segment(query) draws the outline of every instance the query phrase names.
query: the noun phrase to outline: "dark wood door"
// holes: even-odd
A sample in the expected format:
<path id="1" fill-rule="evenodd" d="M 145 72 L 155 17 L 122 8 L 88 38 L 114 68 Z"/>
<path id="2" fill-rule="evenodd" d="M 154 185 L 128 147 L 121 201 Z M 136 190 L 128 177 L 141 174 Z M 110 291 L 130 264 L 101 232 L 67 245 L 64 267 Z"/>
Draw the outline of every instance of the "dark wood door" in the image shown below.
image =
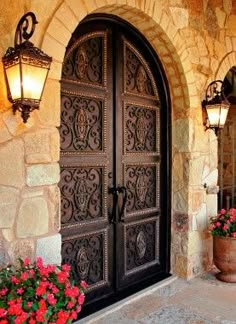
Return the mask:
<path id="1" fill-rule="evenodd" d="M 146 279 L 168 271 L 167 216 L 167 209 L 165 205 L 161 206 L 162 196 L 166 194 L 167 174 L 167 150 L 166 125 L 161 125 L 161 110 L 167 109 L 162 78 L 156 62 L 145 48 L 144 44 L 135 41 L 130 32 L 123 26 L 112 21 L 87 21 L 76 30 L 68 46 L 63 66 L 61 89 L 61 156 L 60 160 L 61 170 L 61 225 L 63 262 L 71 264 L 76 280 L 85 279 L 89 285 L 87 296 L 88 303 L 117 293 Z M 162 98 L 157 82 L 161 83 Z M 162 146 L 166 148 L 162 155 Z M 161 145 L 161 138 L 166 142 Z M 154 77 L 159 77 L 158 82 Z M 163 186 L 163 192 L 159 189 Z"/>

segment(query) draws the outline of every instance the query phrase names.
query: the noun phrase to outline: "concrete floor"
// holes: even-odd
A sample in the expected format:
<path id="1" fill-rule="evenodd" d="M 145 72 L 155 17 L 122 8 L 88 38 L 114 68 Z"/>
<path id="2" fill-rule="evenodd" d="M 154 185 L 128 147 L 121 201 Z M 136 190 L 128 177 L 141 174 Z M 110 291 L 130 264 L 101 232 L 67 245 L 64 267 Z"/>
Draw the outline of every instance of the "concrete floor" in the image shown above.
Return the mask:
<path id="1" fill-rule="evenodd" d="M 165 324 L 236 324 L 236 284 L 230 284 L 221 282 L 215 279 L 214 274 L 210 273 L 200 278 L 194 279 L 190 281 L 186 281 L 175 277 L 171 277 L 128 298 L 122 301 L 81 320 L 77 321 L 78 324 Z"/>

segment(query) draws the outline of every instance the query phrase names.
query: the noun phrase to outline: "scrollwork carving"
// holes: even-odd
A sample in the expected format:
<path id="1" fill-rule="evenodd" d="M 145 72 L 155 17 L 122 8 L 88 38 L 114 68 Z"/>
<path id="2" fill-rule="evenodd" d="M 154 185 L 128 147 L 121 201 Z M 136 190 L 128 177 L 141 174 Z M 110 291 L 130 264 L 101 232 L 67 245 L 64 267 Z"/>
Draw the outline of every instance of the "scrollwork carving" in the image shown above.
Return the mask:
<path id="1" fill-rule="evenodd" d="M 127 192 L 127 196 L 126 211 L 127 213 L 132 212 L 144 210 L 150 208 L 157 208 L 157 189 L 156 185 L 157 181 L 157 171 L 155 166 L 127 166 L 125 175 Z"/>
<path id="2" fill-rule="evenodd" d="M 103 234 L 93 234 L 87 236 L 74 238 L 65 240 L 62 245 L 62 252 L 63 258 L 62 262 L 70 264 L 72 266 L 73 276 L 76 281 L 85 280 L 89 285 L 93 285 L 98 283 L 106 279 L 105 270 L 106 272 L 104 265 L 107 264 L 107 260 L 104 261 L 105 255 L 104 247 L 105 243 L 105 238 Z"/>
<path id="3" fill-rule="evenodd" d="M 98 218 L 103 216 L 104 211 L 103 200 L 104 199 L 102 186 L 103 186 L 103 168 L 91 168 L 69 167 L 61 167 L 61 179 L 60 184 L 61 194 L 61 218 L 62 226 L 65 224 L 70 225 L 80 221 L 84 221 Z"/>
<path id="4" fill-rule="evenodd" d="M 157 112 L 153 109 L 146 108 L 136 105 L 127 104 L 126 109 L 125 133 L 126 135 L 126 152 L 156 152 L 157 150 L 156 144 L 157 140 L 156 124 Z"/>
<path id="5" fill-rule="evenodd" d="M 153 87 L 152 82 L 147 72 L 145 67 L 136 54 L 133 50 L 126 45 L 125 48 L 125 91 L 127 92 L 134 93 L 145 96 L 153 96 L 155 95 Z"/>
<path id="6" fill-rule="evenodd" d="M 147 223 L 127 226 L 126 231 L 126 271 L 128 271 L 145 264 L 154 261 L 156 257 L 155 252 L 155 243 L 157 239 L 156 234 L 156 225 L 155 221 Z"/>
<path id="7" fill-rule="evenodd" d="M 96 85 L 103 85 L 102 65 L 104 60 L 103 53 L 104 41 L 104 37 L 100 36 L 92 35 L 85 38 L 74 46 L 69 52 L 65 59 L 63 66 L 62 75 L 63 79 L 66 79 L 86 83 L 90 83 Z"/>
<path id="8" fill-rule="evenodd" d="M 104 149 L 103 138 L 103 129 L 102 131 L 103 124 L 104 104 L 101 100 L 89 98 L 81 96 L 67 95 L 63 93 L 61 101 L 62 105 L 60 133 L 61 137 L 61 151 L 73 151 L 77 152 L 80 151 L 82 152 L 101 151 Z"/>

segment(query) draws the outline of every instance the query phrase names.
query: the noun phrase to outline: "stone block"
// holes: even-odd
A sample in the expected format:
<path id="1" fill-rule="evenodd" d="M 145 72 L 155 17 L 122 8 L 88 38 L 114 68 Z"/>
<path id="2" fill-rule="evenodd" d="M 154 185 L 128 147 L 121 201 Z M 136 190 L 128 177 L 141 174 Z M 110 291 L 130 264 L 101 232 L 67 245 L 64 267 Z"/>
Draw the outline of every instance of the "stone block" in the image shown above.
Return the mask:
<path id="1" fill-rule="evenodd" d="M 224 28 L 226 19 L 226 13 L 224 11 L 217 7 L 215 10 L 217 21 L 218 24 L 220 28 Z"/>
<path id="2" fill-rule="evenodd" d="M 206 198 L 207 214 L 208 219 L 210 217 L 216 216 L 218 211 L 217 208 L 217 194 L 210 194 L 212 195 L 207 195 Z"/>
<path id="3" fill-rule="evenodd" d="M 203 199 L 203 195 L 202 191 L 195 191 L 191 193 L 191 199 L 192 211 L 196 211 L 200 209 Z"/>
<path id="4" fill-rule="evenodd" d="M 180 232 L 187 232 L 189 227 L 189 218 L 187 214 L 179 213 L 175 212 L 173 216 L 173 227 L 175 231 Z"/>
<path id="5" fill-rule="evenodd" d="M 181 29 L 187 27 L 188 27 L 189 18 L 189 14 L 187 9 L 183 8 L 173 7 L 169 7 L 170 12 L 176 27 L 179 29 Z"/>
<path id="6" fill-rule="evenodd" d="M 74 14 L 77 18 L 77 25 L 88 13 L 88 12 L 84 4 L 80 2 L 80 5 L 78 5 L 78 0 L 67 0 L 65 1 L 71 9 Z"/>
<path id="7" fill-rule="evenodd" d="M 45 264 L 50 264 L 48 263 L 55 264 L 61 264 L 61 235 L 59 234 L 55 234 L 57 235 L 42 238 L 38 239 L 36 245 L 36 256 L 38 257 L 42 257 Z"/>
<path id="8" fill-rule="evenodd" d="M 15 264 L 18 258 L 22 258 L 23 260 L 26 256 L 27 257 L 32 260 L 33 259 L 34 247 L 34 242 L 31 240 L 17 240 L 13 242 L 10 245 L 8 252 L 12 263 Z"/>
<path id="9" fill-rule="evenodd" d="M 37 198 L 24 199 L 20 207 L 16 226 L 17 224 L 16 232 L 18 238 L 24 238 L 47 234 L 48 230 L 48 210 L 47 203 L 44 199 L 40 197 L 35 197 Z"/>
<path id="10" fill-rule="evenodd" d="M 215 169 L 211 171 L 207 176 L 202 178 L 202 184 L 205 184 L 206 182 L 207 187 L 215 186 L 217 185 L 218 177 L 218 169 Z"/>
<path id="11" fill-rule="evenodd" d="M 173 129 L 173 144 L 179 152 L 190 152 L 192 147 L 194 130 L 193 124 L 192 120 L 188 119 L 179 119 L 175 121 Z"/>
<path id="12" fill-rule="evenodd" d="M 3 143 L 11 139 L 12 137 L 7 128 L 3 122 L 4 121 L 0 120 L 0 143 Z"/>
<path id="13" fill-rule="evenodd" d="M 23 140 L 15 139 L 3 145 L 0 145 L 0 185 L 12 186 L 20 188 L 24 186 L 25 182 L 25 178 L 24 155 L 24 151 Z"/>
<path id="14" fill-rule="evenodd" d="M 44 192 L 43 188 L 25 188 L 22 192 L 22 198 L 29 198 L 43 196 Z"/>
<path id="15" fill-rule="evenodd" d="M 26 134 L 24 138 L 25 146 L 26 163 L 41 163 L 53 161 L 58 161 L 60 148 L 59 145 L 59 134 L 57 129 L 45 129 L 43 130 L 38 130 L 37 132 L 31 133 Z"/>
<path id="16" fill-rule="evenodd" d="M 204 202 L 201 206 L 200 210 L 198 212 L 195 216 L 196 216 L 197 224 L 197 226 L 198 230 L 203 231 L 207 230 L 208 226 L 207 212 L 207 208 L 205 203 Z"/>
<path id="17" fill-rule="evenodd" d="M 60 171 L 59 166 L 56 162 L 51 164 L 41 164 L 30 166 L 27 169 L 27 185 L 31 187 L 35 186 L 48 185 L 55 184 L 59 182 L 60 176 Z"/>
<path id="18" fill-rule="evenodd" d="M 0 267 L 7 264 L 9 261 L 9 260 L 6 250 L 4 246 L 3 240 L 0 240 Z"/>
<path id="19" fill-rule="evenodd" d="M 58 80 L 56 80 L 48 79 L 46 83 L 39 111 L 37 111 L 40 120 L 44 125 L 53 126 L 59 126 L 60 124 L 60 105 L 61 107 L 60 98 L 60 85 Z"/>
<path id="20" fill-rule="evenodd" d="M 175 262 L 175 266 L 174 264 L 175 270 L 175 274 L 179 276 L 181 278 L 186 279 L 188 275 L 188 258 L 184 256 L 180 255 L 176 255 Z"/>
<path id="21" fill-rule="evenodd" d="M 3 114 L 3 120 L 8 130 L 13 136 L 17 136 L 22 134 L 26 132 L 34 126 L 35 126 L 35 121 L 36 123 L 34 116 L 35 111 L 31 113 L 29 118 L 27 121 L 27 123 L 23 123 L 20 113 L 21 112 L 17 112 L 14 115 L 11 109 Z"/>
<path id="22" fill-rule="evenodd" d="M 19 190 L 11 188 L 4 187 L 0 187 L 0 228 L 11 228 L 13 225 L 15 219 L 16 211 L 18 200 Z"/>
<path id="23" fill-rule="evenodd" d="M 47 30 L 48 34 L 50 34 L 53 38 L 57 40 L 62 44 L 68 44 L 69 41 L 71 37 L 71 33 L 65 26 L 63 21 L 63 23 L 55 17 L 51 22 Z M 64 19 L 64 21 L 67 21 L 67 19 Z M 76 25 L 75 26 L 76 28 Z"/>
<path id="24" fill-rule="evenodd" d="M 189 209 L 189 196 L 187 188 L 183 187 L 182 189 L 174 193 L 173 198 L 173 210 L 182 214 L 183 213 L 187 214 Z"/>
<path id="25" fill-rule="evenodd" d="M 42 50 L 54 59 L 60 62 L 63 62 L 64 57 L 66 48 L 57 40 L 48 34 L 47 33 L 44 37 L 42 46 Z"/>
<path id="26" fill-rule="evenodd" d="M 72 11 L 68 6 L 67 4 L 63 2 L 60 7 L 57 11 L 56 13 L 56 17 L 62 22 L 64 23 L 66 28 L 67 28 L 72 34 L 77 26 L 78 22 L 78 21 Z M 67 19 L 64 18 L 67 17 Z"/>
<path id="27" fill-rule="evenodd" d="M 59 231 L 61 226 L 60 213 L 60 191 L 57 185 L 53 186 L 51 186 L 46 189 L 47 195 L 47 203 L 48 203 L 50 219 L 49 220 L 52 231 L 57 232 Z"/>
<path id="28" fill-rule="evenodd" d="M 195 158 L 190 161 L 190 184 L 195 185 L 201 185 L 202 183 L 202 179 L 203 167 L 205 158 L 204 156 L 200 156 L 200 157 Z"/>
<path id="29" fill-rule="evenodd" d="M 2 233 L 3 237 L 6 241 L 10 242 L 14 241 L 15 238 L 14 231 L 13 229 L 2 229 Z"/>

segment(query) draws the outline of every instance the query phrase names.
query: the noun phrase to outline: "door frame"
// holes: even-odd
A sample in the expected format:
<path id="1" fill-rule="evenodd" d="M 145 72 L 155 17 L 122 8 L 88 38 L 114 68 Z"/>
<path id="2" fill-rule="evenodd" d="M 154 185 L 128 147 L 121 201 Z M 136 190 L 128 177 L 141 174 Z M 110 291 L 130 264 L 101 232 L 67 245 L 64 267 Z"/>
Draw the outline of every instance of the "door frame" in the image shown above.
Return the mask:
<path id="1" fill-rule="evenodd" d="M 161 168 L 165 172 L 161 172 L 161 178 L 160 182 L 162 185 L 160 192 L 160 203 L 162 214 L 166 214 L 166 218 L 162 217 L 160 226 L 166 229 L 165 235 L 162 235 L 162 239 L 160 243 L 160 246 L 164 247 L 165 252 L 162 257 L 166 260 L 160 260 L 160 262 L 165 264 L 165 272 L 169 274 L 170 268 L 170 245 L 171 219 L 170 215 L 171 207 L 171 170 L 170 166 L 171 158 L 171 103 L 167 79 L 161 62 L 151 45 L 139 31 L 133 26 L 119 17 L 108 14 L 91 14 L 86 17 L 78 26 L 75 31 L 76 32 L 84 22 L 98 22 L 99 20 L 111 22 L 121 26 L 135 37 L 136 43 L 140 43 L 144 47 L 150 58 L 155 64 L 154 69 L 161 81 L 158 89 L 160 101 L 165 103 L 165 113 L 161 108 L 160 124 L 165 126 L 161 133 L 160 144 L 160 149 L 162 153 Z M 80 318 L 84 317 L 93 312 L 127 296 L 147 286 L 167 277 L 167 276 L 161 275 L 157 278 L 153 278 L 138 285 L 138 287 L 133 287 L 118 293 L 114 298 L 109 298 L 109 301 L 105 300 L 102 300 L 93 304 L 85 306 Z M 163 178 L 165 174 L 166 179 Z"/>

